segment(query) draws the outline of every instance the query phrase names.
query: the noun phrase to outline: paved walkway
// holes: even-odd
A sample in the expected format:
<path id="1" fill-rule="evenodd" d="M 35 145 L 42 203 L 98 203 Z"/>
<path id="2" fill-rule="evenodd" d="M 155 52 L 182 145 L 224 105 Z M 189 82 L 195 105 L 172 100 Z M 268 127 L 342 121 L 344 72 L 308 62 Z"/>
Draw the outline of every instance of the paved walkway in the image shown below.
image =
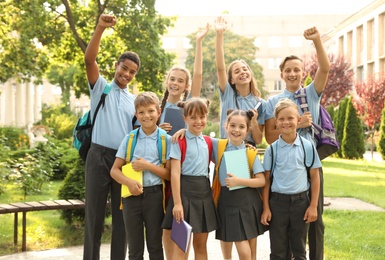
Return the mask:
<path id="1" fill-rule="evenodd" d="M 83 246 L 73 246 L 75 247 L 29 252 L 24 252 L 0 257 L 0 260 L 10 259 L 11 260 L 44 260 L 48 259 L 61 260 L 82 260 Z M 385 211 L 385 209 L 379 207 L 369 203 L 364 202 L 360 200 L 352 198 L 331 198 L 325 197 L 325 210 L 331 209 L 342 210 L 360 210 L 381 211 Z M 269 231 L 258 237 L 257 247 L 258 259 L 269 259 L 270 248 L 269 239 Z M 222 256 L 219 241 L 215 239 L 215 234 L 213 231 L 209 236 L 207 247 L 208 247 L 209 259 L 222 259 Z M 108 260 L 110 251 L 108 243 L 101 246 L 101 260 Z M 236 251 L 234 247 L 233 252 L 233 260 L 237 260 Z M 193 260 L 193 249 L 190 253 L 189 260 Z M 144 259 L 148 260 L 147 251 Z"/>

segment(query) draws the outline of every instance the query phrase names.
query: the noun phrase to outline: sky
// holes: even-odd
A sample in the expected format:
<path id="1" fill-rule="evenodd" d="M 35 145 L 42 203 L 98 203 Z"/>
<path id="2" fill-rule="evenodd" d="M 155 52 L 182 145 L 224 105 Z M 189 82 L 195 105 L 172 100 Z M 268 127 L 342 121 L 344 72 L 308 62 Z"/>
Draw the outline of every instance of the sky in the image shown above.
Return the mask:
<path id="1" fill-rule="evenodd" d="M 193 16 L 197 15 L 206 16 L 214 16 L 222 14 L 224 11 L 228 11 L 229 15 L 259 15 L 264 14 L 268 15 L 297 14 L 353 14 L 372 2 L 374 0 L 289 0 L 205 0 L 156 0 L 155 8 L 160 14 L 165 15 Z"/>

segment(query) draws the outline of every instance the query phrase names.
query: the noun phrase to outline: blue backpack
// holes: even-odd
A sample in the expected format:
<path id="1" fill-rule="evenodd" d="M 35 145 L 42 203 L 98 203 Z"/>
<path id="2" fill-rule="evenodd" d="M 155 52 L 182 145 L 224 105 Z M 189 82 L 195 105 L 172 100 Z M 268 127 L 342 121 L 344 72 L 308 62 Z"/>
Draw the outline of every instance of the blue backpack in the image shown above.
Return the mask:
<path id="1" fill-rule="evenodd" d="M 158 128 L 158 142 L 157 140 L 158 152 L 159 156 L 162 167 L 165 167 L 166 162 L 167 140 L 167 133 L 164 129 Z M 127 143 L 126 162 L 127 164 L 131 162 L 133 156 L 137 141 L 137 139 L 139 128 L 138 128 L 131 131 L 128 138 Z M 162 180 L 163 186 L 163 206 L 164 212 L 166 209 L 168 200 L 171 195 L 171 188 L 170 181 Z"/>
<path id="2" fill-rule="evenodd" d="M 167 133 L 164 129 L 158 128 L 158 143 L 157 141 L 158 148 L 158 152 L 161 164 L 164 166 L 166 162 L 166 157 Z M 136 145 L 137 141 L 137 137 L 139 129 L 139 128 L 133 130 L 129 133 L 129 137 L 127 141 L 127 142 L 126 163 L 130 163 L 132 159 Z"/>
<path id="3" fill-rule="evenodd" d="M 104 106 L 106 96 L 111 91 L 111 87 L 108 83 L 105 87 L 95 111 L 92 122 L 91 121 L 91 110 L 87 111 L 78 121 L 73 131 L 73 145 L 79 152 L 80 157 L 85 161 L 86 161 L 87 154 L 91 144 L 92 132 L 93 126 L 95 122 L 97 113 L 102 105 Z"/>

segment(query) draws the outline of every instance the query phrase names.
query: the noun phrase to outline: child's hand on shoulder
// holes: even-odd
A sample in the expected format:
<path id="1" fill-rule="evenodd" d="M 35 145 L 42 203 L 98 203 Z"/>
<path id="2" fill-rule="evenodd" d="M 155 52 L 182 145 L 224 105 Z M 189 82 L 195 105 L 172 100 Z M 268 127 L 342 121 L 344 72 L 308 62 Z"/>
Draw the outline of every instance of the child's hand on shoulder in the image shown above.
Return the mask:
<path id="1" fill-rule="evenodd" d="M 177 131 L 172 137 L 172 143 L 177 143 L 178 141 L 178 139 L 183 139 L 185 135 L 186 131 L 186 129 L 181 129 Z"/>
<path id="2" fill-rule="evenodd" d="M 147 170 L 148 168 L 148 166 L 149 162 L 142 158 L 138 158 L 138 159 L 132 162 L 131 165 L 132 163 L 132 168 L 136 171 L 140 171 Z"/>

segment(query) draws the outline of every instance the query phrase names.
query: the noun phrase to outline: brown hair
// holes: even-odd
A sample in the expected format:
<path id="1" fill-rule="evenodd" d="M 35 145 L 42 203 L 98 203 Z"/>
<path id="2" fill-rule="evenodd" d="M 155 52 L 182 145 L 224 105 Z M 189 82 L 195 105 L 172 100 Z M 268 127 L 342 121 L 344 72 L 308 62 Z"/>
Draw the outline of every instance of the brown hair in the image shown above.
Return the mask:
<path id="1" fill-rule="evenodd" d="M 250 67 L 245 61 L 241 59 L 237 59 L 230 63 L 227 74 L 228 76 L 228 81 L 230 85 L 236 94 L 237 96 L 238 94 L 238 92 L 235 85 L 231 83 L 232 77 L 232 73 L 234 65 L 238 63 L 242 63 L 246 65 L 249 70 L 251 74 L 250 91 L 253 96 L 261 97 L 261 94 L 257 86 L 256 80 Z"/>
<path id="2" fill-rule="evenodd" d="M 227 112 L 227 117 L 225 122 L 225 126 L 227 126 L 229 123 L 232 117 L 237 116 L 239 115 L 244 117 L 246 121 L 247 129 L 248 130 L 250 129 L 251 125 L 251 119 L 253 118 L 254 114 L 252 110 L 246 110 L 248 111 L 240 110 L 236 110 L 228 109 Z"/>
<path id="3" fill-rule="evenodd" d="M 287 61 L 294 60 L 298 60 L 302 62 L 303 62 L 303 60 L 297 56 L 295 55 L 291 55 L 284 58 L 284 59 L 279 66 L 281 72 L 282 72 Z"/>
<path id="4" fill-rule="evenodd" d="M 159 107 L 159 100 L 157 96 L 152 92 L 146 91 L 148 92 L 143 92 L 138 95 L 135 99 L 134 104 L 136 110 L 140 107 L 142 106 L 146 107 L 151 105 L 155 105 L 158 109 Z"/>
<path id="5" fill-rule="evenodd" d="M 276 119 L 278 118 L 278 114 L 284 109 L 290 107 L 291 107 L 295 108 L 298 113 L 298 117 L 299 115 L 298 106 L 291 100 L 287 98 L 283 98 L 279 100 L 275 107 L 274 112 L 274 118 Z"/>
<path id="6" fill-rule="evenodd" d="M 166 85 L 172 71 L 179 70 L 185 73 L 186 77 L 186 84 L 189 84 L 190 86 L 191 77 L 190 72 L 185 68 L 177 66 L 173 66 L 168 72 L 164 83 Z M 168 86 L 166 86 L 163 98 L 162 97 L 161 108 L 162 113 L 163 111 L 163 110 L 166 104 L 168 97 L 169 93 L 167 87 Z M 190 91 L 186 90 L 184 92 L 183 99 L 181 100 L 185 101 L 187 99 L 189 92 Z"/>
<path id="7" fill-rule="evenodd" d="M 177 103 L 177 106 L 183 109 L 183 113 L 185 117 L 196 114 L 201 115 L 207 115 L 208 113 L 208 107 L 210 103 L 210 101 L 202 98 L 191 98 L 186 101 L 181 101 Z"/>

